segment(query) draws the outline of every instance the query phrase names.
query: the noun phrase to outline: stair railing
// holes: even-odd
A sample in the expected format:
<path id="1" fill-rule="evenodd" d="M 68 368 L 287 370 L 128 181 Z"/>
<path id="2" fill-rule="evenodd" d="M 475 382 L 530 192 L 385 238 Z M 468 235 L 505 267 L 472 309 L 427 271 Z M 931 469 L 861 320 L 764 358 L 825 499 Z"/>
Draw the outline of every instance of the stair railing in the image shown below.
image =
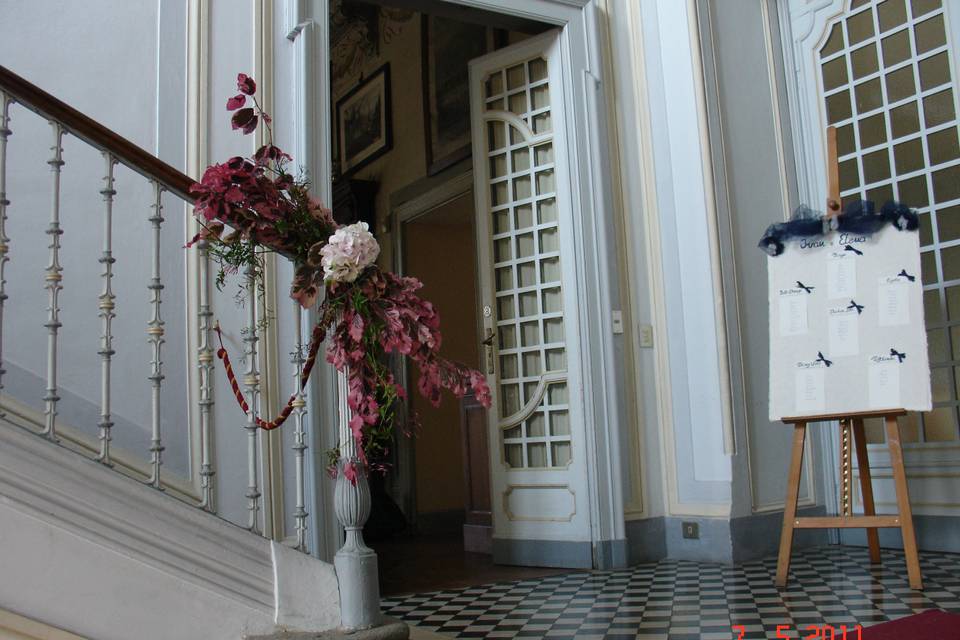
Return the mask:
<path id="1" fill-rule="evenodd" d="M 107 467 L 116 468 L 111 449 L 113 422 L 111 410 L 112 366 L 115 353 L 113 328 L 116 300 L 112 286 L 116 261 L 113 255 L 113 210 L 116 164 L 124 165 L 140 175 L 152 186 L 153 200 L 147 219 L 151 226 L 149 257 L 152 271 L 148 284 L 150 312 L 146 332 L 152 358 L 145 393 L 149 395 L 150 415 L 149 475 L 143 483 L 161 491 L 171 487 L 162 474 L 164 445 L 160 401 L 164 378 L 162 357 L 166 322 L 160 314 L 165 285 L 161 277 L 161 238 L 165 193 L 191 204 L 190 188 L 194 180 L 150 153 L 4 67 L 0 66 L 0 394 L 4 390 L 3 323 L 8 299 L 5 276 L 10 244 L 6 224 L 9 205 L 7 143 L 11 133 L 11 108 L 18 104 L 45 119 L 51 124 L 51 202 L 46 232 L 50 236 L 49 261 L 44 274 L 48 308 L 45 326 L 47 333 L 44 418 L 39 434 L 53 442 L 62 442 L 58 431 L 60 331 L 62 326 L 59 294 L 63 288 L 62 243 L 67 240 L 60 223 L 64 136 L 72 135 L 102 153 L 105 167 L 100 257 L 102 288 L 97 300 L 101 329 L 99 349 L 101 388 L 98 444 L 75 448 Z M 195 363 L 198 369 L 197 412 L 199 419 L 200 498 L 187 501 L 199 508 L 215 514 L 215 466 L 211 448 L 215 352 L 212 339 L 213 325 L 209 290 L 211 275 L 206 243 L 200 241 L 197 325 L 199 332 Z M 244 495 L 249 500 L 247 529 L 260 534 L 263 500 L 258 474 L 260 459 L 255 422 L 260 388 L 257 345 L 256 285 L 247 273 L 245 344 L 247 367 L 243 381 L 251 412 L 247 417 L 248 436 L 247 484 Z M 306 552 L 307 513 L 305 499 L 306 404 L 299 377 L 304 360 L 299 312 L 294 317 L 296 342 L 292 360 L 296 387 L 293 453 L 296 481 L 294 512 L 297 548 Z M 168 491 L 184 500 L 182 492 Z"/>

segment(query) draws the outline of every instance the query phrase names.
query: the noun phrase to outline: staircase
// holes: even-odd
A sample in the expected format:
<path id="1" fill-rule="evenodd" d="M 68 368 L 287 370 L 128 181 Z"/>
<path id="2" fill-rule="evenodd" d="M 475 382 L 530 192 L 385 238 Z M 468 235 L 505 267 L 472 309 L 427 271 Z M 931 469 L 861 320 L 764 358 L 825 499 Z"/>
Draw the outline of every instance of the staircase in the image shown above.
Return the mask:
<path id="1" fill-rule="evenodd" d="M 213 398 L 224 383 L 216 372 L 212 334 L 216 293 L 205 247 L 183 260 L 182 240 L 165 229 L 165 222 L 188 226 L 189 177 L 8 70 L 0 66 L 0 610 L 95 640 L 198 638 L 213 640 L 291 632 L 323 632 L 340 627 L 340 595 L 334 567 L 308 554 L 308 479 L 306 397 L 296 384 L 299 402 L 286 437 L 268 438 L 235 406 L 225 405 L 219 414 Z M 247 282 L 244 320 L 226 339 L 244 347 L 246 399 L 254 411 L 263 406 L 260 363 L 275 363 L 257 344 L 265 313 L 256 296 L 265 283 Z M 70 209 L 70 225 L 63 222 L 75 196 L 64 187 L 79 140 L 100 157 L 103 169 L 99 211 Z M 15 161 L 11 153 L 15 121 L 31 133 L 44 121 L 50 124 L 48 138 L 24 140 L 33 150 Z M 38 252 L 9 232 L 11 219 L 21 228 L 45 232 L 48 252 Z M 285 333 L 293 338 L 292 370 L 299 371 L 304 359 L 299 312 Z M 141 181 L 127 190 L 147 194 L 148 203 L 138 212 L 117 185 Z M 84 344 L 73 328 L 83 322 L 100 328 L 94 343 Z M 146 275 L 136 297 L 119 294 L 131 281 L 124 270 Z M 48 175 L 23 166 L 40 151 L 47 150 Z M 130 234 L 117 217 L 141 214 L 143 233 Z M 97 281 L 99 294 L 77 304 L 77 289 Z M 124 263 L 117 254 L 130 255 L 133 242 L 140 259 Z M 189 313 L 160 313 L 180 301 Z M 48 206 L 35 208 L 41 185 Z M 143 331 L 138 340 L 128 339 L 137 322 Z M 245 456 L 224 455 L 245 445 Z M 36 340 L 37 349 L 23 350 L 27 340 Z M 7 358 L 11 344 L 19 360 Z M 221 424 L 230 414 L 235 428 Z M 43 306 L 43 318 L 30 315 Z M 274 473 L 284 465 L 293 473 Z M 81 161 L 78 172 L 91 170 Z"/>

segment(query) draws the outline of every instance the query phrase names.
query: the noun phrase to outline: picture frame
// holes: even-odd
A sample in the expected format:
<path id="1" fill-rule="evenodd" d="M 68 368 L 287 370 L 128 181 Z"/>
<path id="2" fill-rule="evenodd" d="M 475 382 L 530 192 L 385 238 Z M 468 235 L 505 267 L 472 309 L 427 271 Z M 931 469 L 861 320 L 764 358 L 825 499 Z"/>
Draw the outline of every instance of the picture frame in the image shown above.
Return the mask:
<path id="1" fill-rule="evenodd" d="M 421 25 L 421 57 L 424 123 L 427 175 L 434 175 L 470 156 L 471 150 L 469 81 L 468 62 L 496 48 L 499 31 L 480 25 L 465 23 L 447 18 L 423 14 Z"/>
<path id="2" fill-rule="evenodd" d="M 380 67 L 342 97 L 336 102 L 337 135 L 339 163 L 339 175 L 348 177 L 391 150 L 393 142 L 390 74 L 389 62 Z"/>

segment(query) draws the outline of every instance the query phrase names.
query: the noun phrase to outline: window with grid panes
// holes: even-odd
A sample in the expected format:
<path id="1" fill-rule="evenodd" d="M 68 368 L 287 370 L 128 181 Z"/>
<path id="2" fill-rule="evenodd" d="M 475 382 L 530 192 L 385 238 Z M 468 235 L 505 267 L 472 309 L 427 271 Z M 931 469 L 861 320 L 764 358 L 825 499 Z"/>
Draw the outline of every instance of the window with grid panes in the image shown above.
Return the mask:
<path id="1" fill-rule="evenodd" d="M 952 45 L 942 0 L 852 0 L 846 13 L 828 26 L 819 56 L 826 121 L 837 127 L 841 191 L 844 204 L 863 198 L 880 204 L 897 198 L 920 212 L 924 300 L 931 368 L 934 410 L 926 415 L 908 415 L 900 420 L 905 442 L 939 442 L 960 440 L 957 411 L 960 368 L 960 146 L 958 136 L 956 83 L 951 71 Z M 884 442 L 881 421 L 866 421 L 869 442 Z"/>
<path id="2" fill-rule="evenodd" d="M 490 203 L 497 323 L 499 412 L 503 459 L 510 468 L 554 468 L 567 466 L 572 459 L 566 372 L 567 367 L 561 287 L 560 254 L 549 81 L 546 61 L 540 57 L 493 72 L 484 82 L 485 106 L 489 118 L 486 135 L 490 182 Z"/>

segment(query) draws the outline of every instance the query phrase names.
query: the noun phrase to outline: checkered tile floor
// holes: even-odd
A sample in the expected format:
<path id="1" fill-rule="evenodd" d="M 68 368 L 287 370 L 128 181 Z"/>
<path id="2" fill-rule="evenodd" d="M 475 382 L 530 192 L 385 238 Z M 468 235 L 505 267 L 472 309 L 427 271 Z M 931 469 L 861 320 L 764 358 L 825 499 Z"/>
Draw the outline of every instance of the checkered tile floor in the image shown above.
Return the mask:
<path id="1" fill-rule="evenodd" d="M 960 614 L 960 554 L 921 553 L 925 592 L 910 591 L 901 552 L 883 550 L 881 565 L 871 565 L 866 549 L 832 546 L 794 552 L 789 585 L 782 591 L 773 586 L 776 558 L 731 567 L 669 560 L 618 571 L 568 574 L 532 580 L 384 599 L 383 612 L 429 631 L 460 638 L 587 638 L 686 640 L 733 640 L 740 634 L 732 631 L 733 624 L 746 627 L 744 639 L 775 638 L 778 625 L 787 626 L 786 637 L 809 637 L 808 625 L 833 625 L 839 631 L 839 625 L 866 627 L 935 607 Z"/>

